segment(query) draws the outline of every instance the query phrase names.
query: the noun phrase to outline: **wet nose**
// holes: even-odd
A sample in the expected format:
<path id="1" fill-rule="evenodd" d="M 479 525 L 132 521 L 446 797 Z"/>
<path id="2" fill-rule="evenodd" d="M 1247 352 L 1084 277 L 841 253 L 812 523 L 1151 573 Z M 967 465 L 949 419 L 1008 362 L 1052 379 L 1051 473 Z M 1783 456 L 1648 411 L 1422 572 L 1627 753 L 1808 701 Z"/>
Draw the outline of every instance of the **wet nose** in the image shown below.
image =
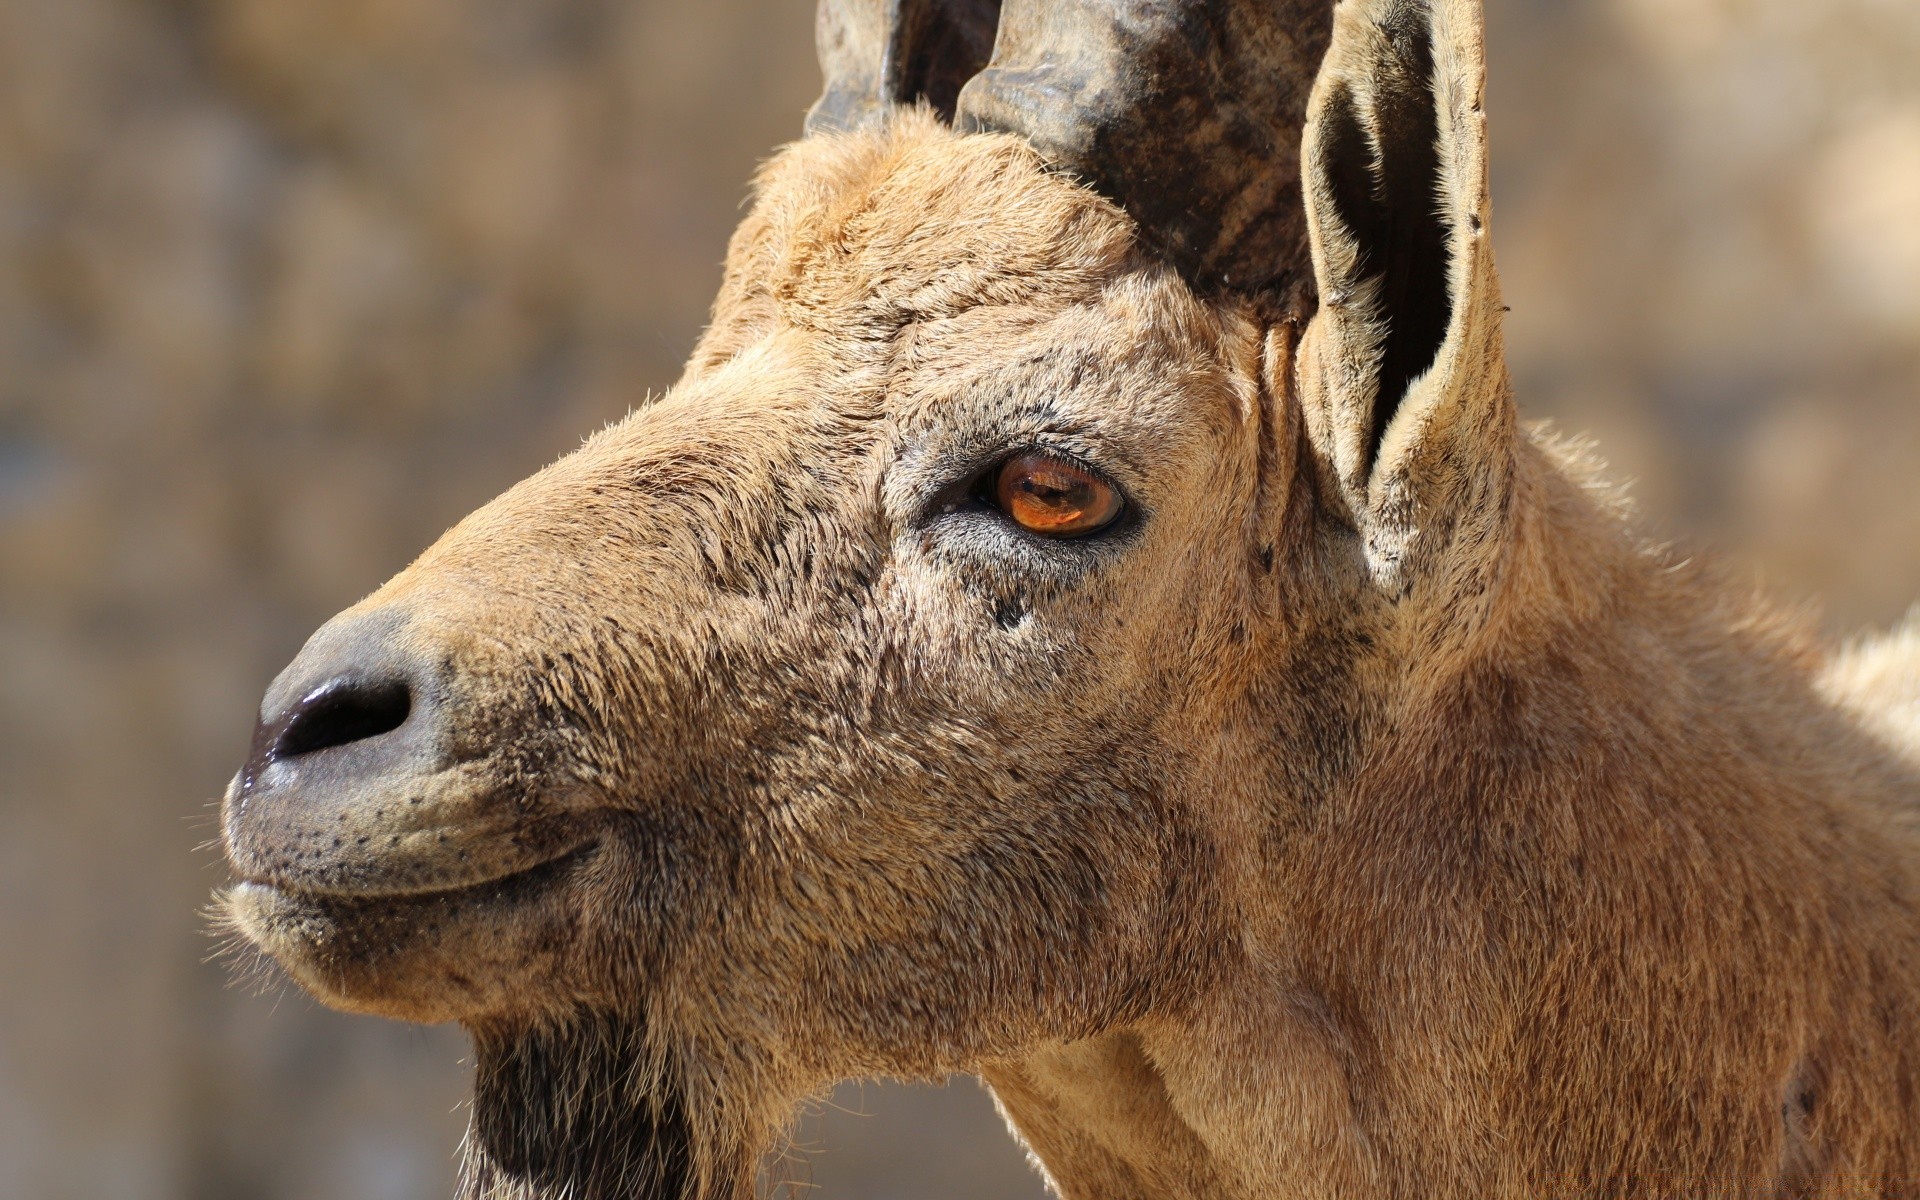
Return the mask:
<path id="1" fill-rule="evenodd" d="M 405 637 L 405 622 L 392 613 L 375 612 L 338 619 L 318 632 L 273 683 L 264 700 L 240 784 L 247 793 L 297 764 L 308 777 L 323 767 L 326 776 L 379 774 L 413 759 L 434 737 L 440 687 Z"/>
<path id="2" fill-rule="evenodd" d="M 405 680 L 340 678 L 330 679 L 302 697 L 285 716 L 266 751 L 268 758 L 285 759 L 366 740 L 394 730 L 404 723 L 412 706 L 411 690 Z"/>

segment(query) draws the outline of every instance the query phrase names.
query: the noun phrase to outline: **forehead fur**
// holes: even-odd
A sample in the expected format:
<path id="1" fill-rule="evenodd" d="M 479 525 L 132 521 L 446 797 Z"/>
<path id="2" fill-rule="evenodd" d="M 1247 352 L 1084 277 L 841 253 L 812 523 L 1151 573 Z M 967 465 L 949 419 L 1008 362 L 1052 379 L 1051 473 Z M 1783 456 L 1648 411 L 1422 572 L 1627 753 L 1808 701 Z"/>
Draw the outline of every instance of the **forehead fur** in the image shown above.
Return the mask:
<path id="1" fill-rule="evenodd" d="M 957 135 L 923 112 L 907 112 L 880 133 L 810 138 L 789 147 L 769 163 L 756 183 L 758 202 L 735 238 L 715 319 L 776 323 L 855 337 L 885 337 L 904 325 L 946 317 L 977 306 L 1084 301 L 1137 261 L 1133 223 L 1119 208 L 1064 176 L 1051 172 L 1031 145 L 1009 135 Z"/>

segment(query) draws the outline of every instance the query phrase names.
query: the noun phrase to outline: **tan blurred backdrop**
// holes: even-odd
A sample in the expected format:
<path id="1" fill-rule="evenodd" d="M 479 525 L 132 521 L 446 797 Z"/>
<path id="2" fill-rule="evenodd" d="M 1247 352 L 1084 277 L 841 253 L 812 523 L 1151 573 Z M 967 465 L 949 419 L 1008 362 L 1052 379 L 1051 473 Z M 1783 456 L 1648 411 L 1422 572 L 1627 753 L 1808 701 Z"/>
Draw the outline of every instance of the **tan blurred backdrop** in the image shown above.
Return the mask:
<path id="1" fill-rule="evenodd" d="M 242 753 L 259 691 L 317 622 L 371 588 L 460 515 L 671 381 L 701 322 L 750 169 L 798 124 L 816 85 L 806 0 L 0 0 L 0 1199 L 425 1200 L 448 1190 L 463 1082 L 458 1034 L 333 1015 L 294 994 L 264 998 L 228 987 L 195 912 L 221 878 L 208 806 Z M 1920 4 L 1890 0 L 1492 0 L 1490 22 L 1497 242 L 1511 304 L 1510 343 L 1524 409 L 1593 433 L 1663 528 L 1725 554 L 1788 598 L 1824 597 L 1828 629 L 1894 620 L 1920 593 Z M 974 1085 L 849 1089 L 799 1136 L 812 1161 L 791 1170 L 839 1200 L 1036 1197 L 1039 1189 Z"/>

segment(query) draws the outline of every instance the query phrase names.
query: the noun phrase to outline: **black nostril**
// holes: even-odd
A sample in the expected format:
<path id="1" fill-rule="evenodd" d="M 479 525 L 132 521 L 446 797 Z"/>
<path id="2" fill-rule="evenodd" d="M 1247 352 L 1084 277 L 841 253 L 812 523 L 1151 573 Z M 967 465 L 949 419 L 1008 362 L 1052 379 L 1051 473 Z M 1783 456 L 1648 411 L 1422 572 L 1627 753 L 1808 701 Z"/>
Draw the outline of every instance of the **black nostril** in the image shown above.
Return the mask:
<path id="1" fill-rule="evenodd" d="M 368 739 L 398 728 L 406 719 L 411 708 L 411 694 L 405 683 L 393 681 L 338 680 L 329 682 L 302 698 L 282 719 L 281 727 L 268 752 L 268 759 L 289 758 Z"/>

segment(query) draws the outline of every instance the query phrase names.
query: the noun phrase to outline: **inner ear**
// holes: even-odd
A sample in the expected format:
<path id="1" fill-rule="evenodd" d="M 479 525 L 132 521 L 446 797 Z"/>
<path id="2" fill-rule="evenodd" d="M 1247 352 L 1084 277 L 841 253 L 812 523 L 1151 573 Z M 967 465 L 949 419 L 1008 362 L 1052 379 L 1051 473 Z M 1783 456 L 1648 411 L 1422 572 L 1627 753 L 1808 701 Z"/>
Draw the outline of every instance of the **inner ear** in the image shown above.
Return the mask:
<path id="1" fill-rule="evenodd" d="M 1337 216 L 1356 246 L 1352 291 L 1372 291 L 1381 335 L 1377 357 L 1377 382 L 1367 437 L 1367 462 L 1376 459 L 1386 430 L 1412 383 L 1433 365 L 1451 322 L 1452 306 L 1447 274 L 1452 227 L 1445 221 L 1430 31 L 1418 5 L 1401 5 L 1378 25 L 1392 57 L 1371 74 L 1371 114 L 1364 113 L 1356 93 L 1346 84 L 1337 85 L 1324 102 L 1323 167 Z"/>

